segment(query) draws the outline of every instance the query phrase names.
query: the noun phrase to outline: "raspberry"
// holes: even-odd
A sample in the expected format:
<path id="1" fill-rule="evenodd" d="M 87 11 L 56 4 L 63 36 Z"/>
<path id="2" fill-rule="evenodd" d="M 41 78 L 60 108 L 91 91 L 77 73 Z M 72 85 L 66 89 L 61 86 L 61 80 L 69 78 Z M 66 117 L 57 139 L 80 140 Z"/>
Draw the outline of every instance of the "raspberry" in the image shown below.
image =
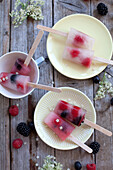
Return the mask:
<path id="1" fill-rule="evenodd" d="M 24 86 L 22 84 L 18 83 L 17 85 L 17 89 L 18 88 L 24 89 Z"/>
<path id="2" fill-rule="evenodd" d="M 55 119 L 54 122 L 55 125 L 60 125 L 61 124 L 61 120 L 59 119 Z"/>
<path id="3" fill-rule="evenodd" d="M 80 52 L 77 50 L 72 50 L 70 53 L 73 59 L 74 58 L 78 56 Z"/>
<path id="4" fill-rule="evenodd" d="M 73 117 L 78 117 L 78 113 L 80 109 L 79 107 L 75 106 L 73 106 L 73 108 L 71 112 L 72 112 Z"/>
<path id="5" fill-rule="evenodd" d="M 81 35 L 76 35 L 74 39 L 74 41 L 79 43 L 84 44 L 84 40 L 83 37 L 79 36 Z"/>
<path id="6" fill-rule="evenodd" d="M 96 170 L 96 165 L 94 164 L 87 164 L 86 166 L 87 170 Z"/>
<path id="7" fill-rule="evenodd" d="M 12 105 L 9 109 L 9 113 L 13 116 L 17 116 L 19 111 L 18 107 L 16 105 Z"/>
<path id="8" fill-rule="evenodd" d="M 23 122 L 19 123 L 16 129 L 20 134 L 26 137 L 29 136 L 29 135 L 31 131 L 29 126 L 27 126 L 27 124 Z"/>
<path id="9" fill-rule="evenodd" d="M 99 151 L 100 145 L 98 142 L 93 142 L 90 144 L 90 148 L 93 150 L 93 154 L 95 154 Z"/>
<path id="10" fill-rule="evenodd" d="M 59 105 L 59 109 L 64 110 L 65 110 L 69 107 L 66 105 L 69 103 L 66 102 L 61 100 L 60 104 Z"/>
<path id="11" fill-rule="evenodd" d="M 82 65 L 87 66 L 85 67 L 90 67 L 91 62 L 90 58 L 86 58 L 82 61 Z"/>
<path id="12" fill-rule="evenodd" d="M 18 149 L 22 146 L 23 142 L 22 140 L 18 138 L 19 139 L 15 139 L 12 144 L 15 149 Z"/>

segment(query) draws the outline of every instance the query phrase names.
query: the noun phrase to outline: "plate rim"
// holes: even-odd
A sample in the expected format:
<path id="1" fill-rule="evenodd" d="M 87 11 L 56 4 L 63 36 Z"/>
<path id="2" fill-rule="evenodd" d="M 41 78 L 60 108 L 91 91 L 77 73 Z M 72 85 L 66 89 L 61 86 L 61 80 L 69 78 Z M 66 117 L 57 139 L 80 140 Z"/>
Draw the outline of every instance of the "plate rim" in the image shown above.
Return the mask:
<path id="1" fill-rule="evenodd" d="M 62 18 L 58 21 L 56 22 L 52 28 L 54 29 L 54 27 L 57 27 L 55 26 L 61 22 L 66 18 L 72 17 L 75 16 L 75 17 L 78 16 L 86 17 L 90 18 L 94 20 L 103 26 L 104 28 L 107 32 L 108 33 L 112 48 L 111 49 L 111 53 L 109 57 L 109 59 L 111 59 L 113 54 L 113 40 L 109 30 L 108 29 L 101 21 L 93 16 L 91 16 L 87 14 L 73 14 L 66 16 Z M 76 77 L 69 75 L 68 75 L 64 73 L 60 70 L 58 69 L 54 63 L 54 62 L 51 61 L 51 57 L 49 56 L 49 52 L 48 48 L 49 50 L 48 45 L 49 38 L 51 35 L 51 33 L 49 33 L 47 38 L 46 45 L 47 54 L 50 61 L 54 68 L 61 74 L 69 78 L 75 79 L 78 80 L 82 80 L 89 79 L 101 73 L 107 66 L 107 65 L 106 63 L 104 67 L 103 65 L 103 67 L 99 72 L 95 74 L 95 73 L 89 76 L 83 77 L 84 78 L 78 77 L 76 79 Z"/>
<path id="2" fill-rule="evenodd" d="M 53 147 L 53 145 L 46 143 L 41 136 L 39 132 L 38 134 L 38 128 L 36 127 L 40 127 L 36 125 L 36 111 L 38 108 L 40 104 L 43 100 L 47 96 L 52 93 L 55 93 L 50 91 L 48 92 L 42 96 L 36 105 L 34 113 L 34 124 L 36 132 L 40 138 L 45 144 L 55 149 L 62 150 L 70 150 L 75 149 L 80 147 L 76 145 L 75 144 L 75 148 L 74 146 L 70 148 L 59 148 L 55 146 Z M 76 92 L 81 93 L 81 96 L 82 94 L 85 98 L 86 96 L 86 98 L 91 105 L 93 110 L 94 116 L 94 123 L 96 123 L 96 111 L 93 104 L 87 95 L 85 94 L 81 91 L 72 87 L 58 87 L 61 89 L 72 90 Z M 87 139 L 83 142 L 86 143 L 92 135 L 94 133 L 94 129 L 90 127 L 91 131 L 90 135 L 89 135 L 88 139 Z"/>

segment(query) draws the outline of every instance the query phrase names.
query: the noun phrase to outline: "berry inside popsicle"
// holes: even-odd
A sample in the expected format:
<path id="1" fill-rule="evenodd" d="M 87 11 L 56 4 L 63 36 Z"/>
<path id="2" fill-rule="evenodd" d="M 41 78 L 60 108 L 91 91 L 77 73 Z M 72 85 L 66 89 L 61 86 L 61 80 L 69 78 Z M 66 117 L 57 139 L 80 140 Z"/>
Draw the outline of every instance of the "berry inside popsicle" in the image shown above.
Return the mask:
<path id="1" fill-rule="evenodd" d="M 30 67 L 25 65 L 24 62 L 24 60 L 20 58 L 18 58 L 15 63 L 11 71 L 11 73 L 18 73 L 22 75 L 29 75 L 30 71 L 31 71 Z"/>
<path id="2" fill-rule="evenodd" d="M 74 48 L 67 46 L 66 46 L 64 50 L 63 56 L 63 60 L 64 59 L 71 61 L 71 62 L 80 64 L 88 68 L 89 68 L 92 62 L 92 59 L 94 55 L 94 51 L 85 49 L 78 48 Z"/>
<path id="3" fill-rule="evenodd" d="M 44 123 L 49 126 L 50 129 L 55 132 L 58 137 L 63 141 L 70 135 L 75 128 L 74 126 L 64 120 L 58 115 L 53 112 L 50 112 L 46 118 L 45 117 Z"/>
<path id="4" fill-rule="evenodd" d="M 94 43 L 94 39 L 86 34 L 82 32 L 75 30 L 77 29 L 71 28 L 67 38 L 66 44 L 69 45 L 81 48 L 86 48 L 90 50 L 93 48 Z"/>
<path id="5" fill-rule="evenodd" d="M 62 100 L 60 100 L 57 104 L 54 110 L 55 113 L 59 115 L 63 118 L 67 119 L 68 120 L 72 123 L 78 126 L 80 126 L 82 122 L 83 122 L 85 118 L 86 110 L 81 108 L 80 107 L 69 104 L 69 103 Z"/>
<path id="6" fill-rule="evenodd" d="M 3 86 L 13 90 L 24 94 L 27 93 L 28 89 L 28 85 L 26 84 L 30 81 L 30 77 L 29 76 L 25 76 L 21 75 L 8 73 L 4 72 L 0 73 L 0 84 L 3 85 Z"/>

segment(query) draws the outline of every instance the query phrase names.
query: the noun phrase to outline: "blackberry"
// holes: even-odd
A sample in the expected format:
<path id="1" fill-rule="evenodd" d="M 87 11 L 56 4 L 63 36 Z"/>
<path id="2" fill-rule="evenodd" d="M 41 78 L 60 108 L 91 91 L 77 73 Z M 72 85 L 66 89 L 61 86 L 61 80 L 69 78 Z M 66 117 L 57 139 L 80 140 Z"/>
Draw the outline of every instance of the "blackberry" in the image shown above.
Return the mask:
<path id="1" fill-rule="evenodd" d="M 74 164 L 74 168 L 77 170 L 81 170 L 82 166 L 80 162 L 78 161 L 77 160 Z"/>
<path id="2" fill-rule="evenodd" d="M 111 105 L 113 105 L 113 99 L 112 97 L 110 101 Z"/>
<path id="3" fill-rule="evenodd" d="M 100 144 L 97 142 L 93 142 L 90 144 L 90 148 L 94 151 L 91 153 L 95 154 L 99 151 L 100 147 Z"/>
<path id="4" fill-rule="evenodd" d="M 97 6 L 97 10 L 100 15 L 106 15 L 108 12 L 108 7 L 103 3 L 99 3 Z"/>
<path id="5" fill-rule="evenodd" d="M 61 114 L 61 117 L 65 118 L 67 116 L 68 112 L 68 110 L 64 110 Z"/>
<path id="6" fill-rule="evenodd" d="M 33 129 L 34 127 L 34 122 L 29 122 L 28 125 L 30 129 Z"/>
<path id="7" fill-rule="evenodd" d="M 12 83 L 16 83 L 16 79 L 18 75 L 14 75 L 16 74 L 12 75 L 11 75 L 10 79 Z"/>
<path id="8" fill-rule="evenodd" d="M 97 84 L 99 83 L 100 79 L 98 76 L 94 76 L 96 77 L 93 77 L 93 82 Z"/>
<path id="9" fill-rule="evenodd" d="M 20 123 L 19 123 L 16 129 L 20 134 L 26 137 L 29 136 L 30 132 L 30 129 L 29 125 L 28 127 L 26 123 L 22 122 Z"/>

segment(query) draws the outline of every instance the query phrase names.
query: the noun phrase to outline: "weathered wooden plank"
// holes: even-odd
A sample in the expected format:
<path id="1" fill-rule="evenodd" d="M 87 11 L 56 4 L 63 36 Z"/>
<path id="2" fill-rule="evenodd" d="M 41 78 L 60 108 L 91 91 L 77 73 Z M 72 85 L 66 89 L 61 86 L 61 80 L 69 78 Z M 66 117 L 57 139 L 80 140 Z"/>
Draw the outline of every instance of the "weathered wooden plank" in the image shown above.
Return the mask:
<path id="1" fill-rule="evenodd" d="M 0 169 L 3 170 L 10 170 L 10 132 L 9 134 L 10 130 L 9 116 L 8 112 L 9 104 L 9 99 L 4 97 L 1 94 L 0 96 L 0 117 L 1 115 L 0 122 Z M 6 0 L 0 2 L 0 35 L 0 56 L 1 56 L 5 53 L 9 51 L 9 42 L 10 26 L 10 22 L 9 18 L 8 13 L 10 9 L 10 1 Z"/>
<path id="2" fill-rule="evenodd" d="M 16 170 L 25 169 L 30 169 L 30 164 L 29 159 L 30 161 L 29 143 L 29 137 L 24 137 L 21 135 L 16 131 L 16 126 L 17 128 L 18 123 L 22 122 L 26 122 L 28 119 L 28 97 L 25 97 L 25 98 L 18 100 L 11 100 L 11 105 L 14 104 L 18 104 L 19 110 L 19 115 L 15 117 L 11 117 L 11 169 L 13 170 L 18 169 Z M 18 51 L 27 52 L 27 19 L 22 25 L 15 29 L 13 25 L 11 25 L 11 51 Z M 20 138 L 24 141 L 22 142 L 26 142 L 26 145 L 24 145 L 18 150 L 17 150 L 12 147 L 12 143 L 15 138 Z M 14 6 L 15 0 L 13 0 L 12 3 L 12 9 L 14 9 Z"/>
<path id="3" fill-rule="evenodd" d="M 99 152 L 96 157 L 96 159 L 97 169 L 101 169 L 105 170 L 108 169 L 112 169 L 113 166 L 112 157 L 113 152 L 112 141 L 113 138 L 112 137 L 108 137 L 96 131 L 96 141 L 100 143 L 101 147 Z M 94 16 L 104 23 L 110 31 L 113 36 L 113 28 L 112 24 L 113 20 L 112 15 L 113 4 L 112 0 L 94 1 L 92 0 L 91 4 L 92 6 L 92 12 L 93 16 Z M 97 123 L 106 128 L 112 131 L 113 133 L 112 118 L 113 108 L 111 107 L 110 106 L 110 98 L 112 98 L 108 95 L 106 98 L 99 100 L 98 99 L 95 103 L 95 106 L 97 114 Z M 102 16 L 98 14 L 97 9 L 97 5 L 101 2 L 105 3 L 108 7 L 109 12 L 108 13 L 106 16 Z M 112 68 L 110 67 L 105 71 L 112 74 Z M 95 94 L 98 87 L 98 85 L 94 85 L 94 92 Z M 102 80 L 103 74 L 101 72 L 100 77 Z M 111 78 L 110 81 L 113 82 L 113 78 Z"/>
<path id="4" fill-rule="evenodd" d="M 30 161 L 30 168 L 34 170 L 35 169 L 37 169 L 36 165 L 36 161 L 39 165 L 40 166 L 42 166 L 44 157 L 48 155 L 54 155 L 54 149 L 48 146 L 40 139 L 35 131 L 31 134 L 30 139 Z M 44 20 L 39 22 L 34 21 L 34 23 L 30 18 L 28 21 L 28 33 L 27 31 L 28 51 L 37 35 L 38 31 L 36 27 L 36 26 L 38 23 L 44 25 L 52 27 L 52 2 L 51 0 L 47 0 L 44 5 L 43 10 Z M 45 84 L 47 85 L 51 85 L 53 80 L 53 76 L 51 64 L 45 62 L 40 65 L 40 74 L 39 83 Z M 29 97 L 28 109 L 29 111 L 29 119 L 33 120 L 34 112 L 35 107 L 39 100 L 46 92 L 47 91 L 42 90 L 38 90 L 36 89 Z M 41 41 L 33 57 L 36 59 L 41 56 L 47 57 L 46 48 L 46 44 L 47 34 L 49 34 L 45 32 Z M 39 156 L 39 159 L 36 159 L 37 156 Z"/>
<path id="5" fill-rule="evenodd" d="M 60 0 L 55 0 L 54 3 L 54 23 L 58 22 L 57 21 L 65 16 L 76 13 L 83 13 L 90 14 L 90 4 L 89 2 L 77 1 L 70 1 L 68 0 L 60 2 L 62 1 Z M 94 160 L 92 155 L 90 154 L 88 154 L 83 150 L 79 148 L 69 151 L 62 151 L 56 150 L 56 154 L 57 160 L 61 162 L 64 165 L 64 169 L 71 168 L 69 169 L 74 170 L 74 162 L 78 160 L 79 161 L 82 163 L 83 167 L 84 170 L 85 168 L 87 163 L 93 162 Z M 93 87 L 92 80 L 81 80 L 83 81 L 70 79 L 66 77 L 65 77 L 59 73 L 55 70 L 54 72 L 55 72 L 54 76 L 55 86 L 66 86 L 73 87 L 82 91 L 83 92 L 93 101 Z M 87 144 L 90 144 L 94 137 L 93 135 L 88 141 Z M 76 5 L 80 4 L 79 5 L 79 6 Z"/>

